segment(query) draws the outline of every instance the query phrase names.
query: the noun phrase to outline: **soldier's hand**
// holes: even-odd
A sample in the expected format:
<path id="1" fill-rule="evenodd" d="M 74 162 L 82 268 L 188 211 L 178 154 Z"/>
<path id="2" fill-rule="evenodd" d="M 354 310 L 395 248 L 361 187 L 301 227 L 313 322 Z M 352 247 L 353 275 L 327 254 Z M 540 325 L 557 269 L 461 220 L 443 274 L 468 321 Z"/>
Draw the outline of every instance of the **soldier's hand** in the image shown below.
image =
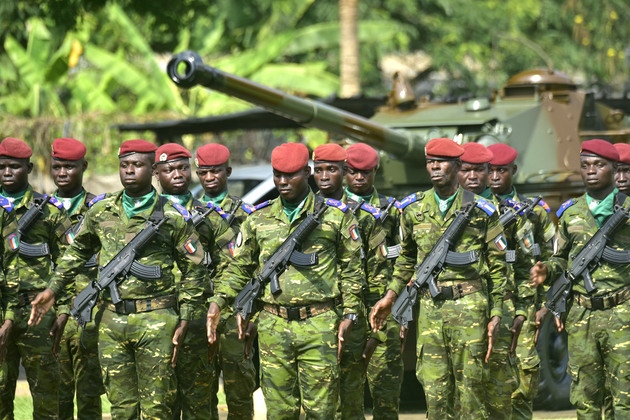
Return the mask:
<path id="1" fill-rule="evenodd" d="M 534 340 L 534 344 L 537 345 L 539 336 L 539 334 L 544 323 L 544 321 L 549 311 L 547 307 L 543 305 L 541 309 L 536 312 L 535 319 L 536 327 L 537 327 Z"/>
<path id="2" fill-rule="evenodd" d="M 219 306 L 215 303 L 211 302 L 208 310 L 206 328 L 207 326 L 207 333 L 208 343 L 212 344 L 218 341 L 217 334 L 217 329 L 220 319 L 220 310 Z"/>
<path id="3" fill-rule="evenodd" d="M 403 353 L 407 338 L 408 333 L 408 329 L 401 325 L 400 328 L 400 333 L 399 333 L 401 340 L 401 353 Z"/>
<path id="4" fill-rule="evenodd" d="M 554 316 L 554 319 L 555 323 L 558 333 L 560 333 L 564 328 L 563 322 L 561 318 L 558 318 Z"/>
<path id="5" fill-rule="evenodd" d="M 372 337 L 368 339 L 368 340 L 362 354 L 363 362 L 364 360 L 363 366 L 362 377 L 365 377 L 368 369 L 369 363 L 375 350 L 379 344 L 378 340 Z"/>
<path id="6" fill-rule="evenodd" d="M 237 313 L 236 316 L 237 324 L 239 335 L 239 340 L 242 341 L 246 338 L 246 335 L 249 328 L 250 323 L 250 319 L 249 315 L 244 319 L 242 318 L 240 314 Z"/>
<path id="7" fill-rule="evenodd" d="M 352 319 L 344 319 L 339 323 L 338 334 L 338 363 L 340 362 L 343 349 L 345 345 L 345 341 L 350 335 L 353 325 Z"/>
<path id="8" fill-rule="evenodd" d="M 518 339 L 520 335 L 525 318 L 523 315 L 519 315 L 513 319 L 513 324 L 511 329 L 512 335 L 513 333 L 512 341 L 510 349 L 510 355 L 514 356 L 517 347 Z"/>
<path id="9" fill-rule="evenodd" d="M 44 316 L 52 307 L 55 301 L 55 294 L 50 288 L 46 288 L 45 290 L 39 293 L 31 303 L 32 304 L 32 308 L 30 317 L 28 321 L 28 326 L 34 326 L 39 324 Z"/>
<path id="10" fill-rule="evenodd" d="M 257 335 L 257 326 L 255 322 L 250 322 L 245 333 L 246 340 L 245 343 L 245 358 L 249 360 L 252 354 L 252 350 L 255 339 Z"/>
<path id="11" fill-rule="evenodd" d="M 189 321 L 184 320 L 180 320 L 178 325 L 174 333 L 173 337 L 172 342 L 174 346 L 172 359 L 171 360 L 171 364 L 174 369 L 177 363 L 177 358 L 186 336 L 189 325 Z"/>
<path id="12" fill-rule="evenodd" d="M 208 348 L 208 359 L 211 364 L 219 350 L 220 339 L 221 333 L 218 331 L 216 331 L 216 339 L 213 343 L 207 342 Z"/>
<path id="13" fill-rule="evenodd" d="M 388 290 L 385 296 L 376 303 L 373 308 L 370 315 L 370 324 L 372 329 L 375 333 L 382 328 L 385 321 L 391 312 L 391 309 L 397 298 L 397 294 L 393 290 Z"/>
<path id="14" fill-rule="evenodd" d="M 488 363 L 491 354 L 495 344 L 500 332 L 500 324 L 501 318 L 495 315 L 490 321 L 487 326 L 488 330 L 488 348 L 487 353 L 485 358 L 485 362 Z"/>
<path id="15" fill-rule="evenodd" d="M 547 275 L 547 266 L 541 262 L 539 260 L 530 270 L 531 286 L 536 287 L 544 283 L 546 279 Z"/>
<path id="16" fill-rule="evenodd" d="M 12 320 L 6 319 L 0 328 L 0 366 L 2 365 L 5 357 L 6 349 L 6 345 L 8 341 L 11 331 L 13 324 Z"/>
<path id="17" fill-rule="evenodd" d="M 49 336 L 53 337 L 53 346 L 52 350 L 55 357 L 58 357 L 59 351 L 59 347 L 68 318 L 68 314 L 60 314 L 53 323 L 49 332 Z"/>

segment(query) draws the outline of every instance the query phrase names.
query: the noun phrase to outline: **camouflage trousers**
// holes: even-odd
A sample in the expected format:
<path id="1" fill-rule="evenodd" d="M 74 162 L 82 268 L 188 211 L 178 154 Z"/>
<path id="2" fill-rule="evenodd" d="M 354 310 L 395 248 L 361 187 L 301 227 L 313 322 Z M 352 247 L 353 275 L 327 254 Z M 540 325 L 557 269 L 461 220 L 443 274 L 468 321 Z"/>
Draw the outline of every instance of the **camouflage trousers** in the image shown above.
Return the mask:
<path id="1" fill-rule="evenodd" d="M 249 359 L 245 359 L 245 341 L 238 340 L 238 329 L 235 315 L 231 315 L 226 318 L 225 329 L 221 332 L 219 353 L 215 360 L 215 367 L 217 374 L 215 378 L 218 384 L 218 373 L 222 370 L 229 420 L 244 420 L 253 418 L 253 395 L 256 385 L 256 370 L 253 361 L 253 354 Z"/>
<path id="2" fill-rule="evenodd" d="M 52 310 L 48 312 L 37 326 L 29 327 L 27 323 L 31 308 L 29 304 L 16 310 L 13 326 L 7 345 L 4 363 L 0 372 L 0 420 L 13 419 L 13 403 L 19 372 L 20 359 L 25 370 L 33 402 L 33 419 L 58 419 L 59 366 L 52 352 L 52 339 L 48 333 L 56 317 Z"/>
<path id="3" fill-rule="evenodd" d="M 630 300 L 612 308 L 604 310 L 591 310 L 574 303 L 570 309 L 565 323 L 568 339 L 569 362 L 568 371 L 572 379 L 570 399 L 577 409 L 578 419 L 600 419 L 602 407 L 607 387 L 612 397 L 614 418 L 630 418 Z"/>
<path id="4" fill-rule="evenodd" d="M 484 360 L 487 350 L 487 324 L 489 320 L 487 314 L 488 303 L 485 295 L 479 292 L 462 297 L 457 300 L 434 300 L 423 296 L 419 301 L 417 352 L 417 376 L 424 389 L 427 405 L 427 419 L 479 419 L 488 418 L 485 401 L 487 394 L 485 387 L 486 370 L 484 366 Z"/>
<path id="5" fill-rule="evenodd" d="M 535 321 L 536 309 L 533 305 L 528 311 L 527 318 L 524 323 L 520 334 L 516 351 L 516 355 L 519 379 L 519 384 L 517 389 L 512 395 L 512 418 L 515 420 L 524 419 L 531 419 L 533 416 L 533 401 L 537 395 L 540 375 L 540 359 L 534 341 L 537 327 Z"/>
<path id="6" fill-rule="evenodd" d="M 94 323 L 88 323 L 82 332 L 73 318 L 69 318 L 64 330 L 64 334 L 60 346 L 58 360 L 61 380 L 59 390 L 59 418 L 73 420 L 74 416 L 74 405 L 75 389 L 80 391 L 76 393 L 78 419 L 90 420 L 102 417 L 101 394 L 105 393 L 98 356 L 98 330 Z"/>
<path id="7" fill-rule="evenodd" d="M 353 327 L 348 340 L 345 342 L 340 361 L 339 368 L 340 397 L 337 409 L 336 418 L 342 420 L 365 419 L 364 410 L 364 387 L 365 379 L 362 374 L 364 362 L 362 356 L 366 344 L 368 329 L 366 317 L 362 315 L 358 317 L 357 325 Z"/>
<path id="8" fill-rule="evenodd" d="M 141 417 L 147 419 L 164 419 L 171 418 L 175 402 L 177 389 L 177 379 L 171 364 L 173 349 L 172 339 L 179 318 L 175 310 L 171 308 L 127 315 L 120 315 L 101 307 L 96 317 L 99 330 L 99 356 L 105 388 L 110 402 L 112 419 L 137 419 Z"/>
<path id="9" fill-rule="evenodd" d="M 259 317 L 259 342 L 261 366 L 261 384 L 267 408 L 267 418 L 275 420 L 290 419 L 298 419 L 302 406 L 308 419 L 330 420 L 334 418 L 339 394 L 339 369 L 337 359 L 337 330 L 339 318 L 334 310 L 300 321 L 289 321 L 262 310 Z"/>
<path id="10" fill-rule="evenodd" d="M 373 420 L 386 419 L 398 419 L 399 402 L 403 376 L 403 365 L 401 349 L 402 343 L 400 336 L 400 326 L 390 315 L 383 330 L 379 334 L 383 333 L 385 340 L 380 343 L 374 352 L 368 366 L 367 375 L 368 383 L 373 402 Z"/>
<path id="11" fill-rule="evenodd" d="M 510 419 L 512 415 L 511 399 L 513 392 L 517 390 L 519 382 L 516 357 L 510 355 L 510 351 L 513 335 L 511 331 L 514 317 L 514 307 L 511 301 L 509 300 L 504 302 L 500 326 L 500 334 L 495 343 L 492 353 L 486 366 L 486 376 L 487 380 L 486 385 L 486 399 L 488 414 L 491 419 Z"/>

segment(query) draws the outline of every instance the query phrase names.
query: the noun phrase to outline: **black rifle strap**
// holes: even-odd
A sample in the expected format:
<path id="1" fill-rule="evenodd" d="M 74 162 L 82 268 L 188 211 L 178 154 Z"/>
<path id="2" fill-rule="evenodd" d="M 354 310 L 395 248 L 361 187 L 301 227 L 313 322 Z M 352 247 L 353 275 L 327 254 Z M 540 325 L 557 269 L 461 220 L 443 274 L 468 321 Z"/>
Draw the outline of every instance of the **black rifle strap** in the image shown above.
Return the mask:
<path id="1" fill-rule="evenodd" d="M 314 203 L 313 213 L 317 213 L 325 203 L 325 199 L 319 195 L 315 195 L 315 205 Z"/>
<path id="2" fill-rule="evenodd" d="M 156 211 L 155 210 L 149 219 L 152 223 L 157 223 L 163 219 L 164 217 L 164 208 L 165 204 L 169 201 L 166 197 L 159 195 L 158 198 L 158 203 Z"/>
<path id="3" fill-rule="evenodd" d="M 462 208 L 463 209 L 467 206 L 471 205 L 474 206 L 475 204 L 474 195 L 471 191 L 463 189 L 463 193 Z"/>
<path id="4" fill-rule="evenodd" d="M 385 195 L 379 194 L 379 204 L 380 210 L 384 210 L 389 205 L 389 201 L 387 197 Z"/>
<path id="5" fill-rule="evenodd" d="M 628 197 L 625 193 L 621 192 L 620 192 L 616 195 L 615 200 L 615 207 L 622 207 Z"/>

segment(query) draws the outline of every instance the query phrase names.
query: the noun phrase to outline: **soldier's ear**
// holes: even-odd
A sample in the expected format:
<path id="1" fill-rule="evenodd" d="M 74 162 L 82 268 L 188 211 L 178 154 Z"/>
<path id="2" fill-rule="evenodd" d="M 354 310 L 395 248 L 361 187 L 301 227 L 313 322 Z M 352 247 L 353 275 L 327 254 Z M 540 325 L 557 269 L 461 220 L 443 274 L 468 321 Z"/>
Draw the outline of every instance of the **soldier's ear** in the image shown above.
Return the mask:
<path id="1" fill-rule="evenodd" d="M 30 174 L 32 171 L 33 167 L 33 163 L 28 160 L 26 164 L 27 174 Z"/>
<path id="2" fill-rule="evenodd" d="M 516 173 L 518 168 L 516 164 L 513 164 L 512 169 L 512 175 L 516 175 L 514 174 Z"/>

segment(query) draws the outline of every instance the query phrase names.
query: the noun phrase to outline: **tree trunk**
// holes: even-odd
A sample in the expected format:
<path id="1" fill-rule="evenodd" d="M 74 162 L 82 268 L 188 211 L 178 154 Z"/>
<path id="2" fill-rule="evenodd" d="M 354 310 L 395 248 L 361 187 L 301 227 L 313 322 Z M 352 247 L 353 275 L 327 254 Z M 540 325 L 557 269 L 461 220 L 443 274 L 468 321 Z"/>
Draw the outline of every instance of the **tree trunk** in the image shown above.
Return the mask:
<path id="1" fill-rule="evenodd" d="M 361 89 L 360 85 L 359 66 L 358 20 L 358 0 L 339 0 L 340 28 L 340 78 L 341 84 L 340 97 L 349 97 L 360 94 Z"/>

